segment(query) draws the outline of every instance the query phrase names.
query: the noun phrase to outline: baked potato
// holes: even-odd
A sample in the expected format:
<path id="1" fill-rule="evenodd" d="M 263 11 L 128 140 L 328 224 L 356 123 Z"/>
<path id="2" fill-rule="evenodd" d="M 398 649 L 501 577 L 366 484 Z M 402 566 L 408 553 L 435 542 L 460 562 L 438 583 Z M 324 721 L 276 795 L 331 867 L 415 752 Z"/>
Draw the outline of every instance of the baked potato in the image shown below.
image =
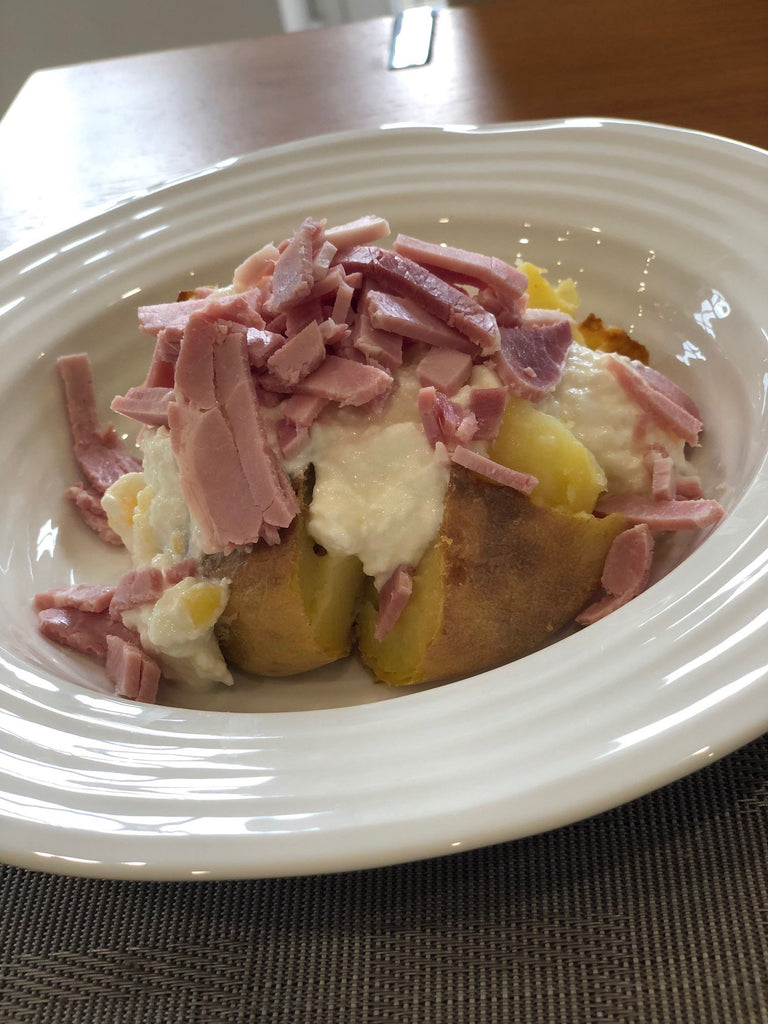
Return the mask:
<path id="1" fill-rule="evenodd" d="M 290 675 L 319 667 L 349 655 L 353 641 L 353 623 L 364 578 L 359 558 L 327 553 L 314 542 L 307 530 L 307 509 L 311 494 L 311 479 L 298 483 L 301 511 L 285 533 L 280 544 L 271 546 L 261 542 L 248 551 L 237 550 L 228 555 L 209 556 L 202 565 L 205 576 L 230 579 L 230 598 L 216 628 L 219 643 L 226 660 L 249 673 L 272 676 Z"/>
<path id="2" fill-rule="evenodd" d="M 377 595 L 372 585 L 368 585 L 357 619 L 357 642 L 361 657 L 378 679 L 393 685 L 407 685 L 477 672 L 530 653 L 577 614 L 598 588 L 605 558 L 613 539 L 627 525 L 620 515 L 598 519 L 586 513 L 563 512 L 537 505 L 519 492 L 486 481 L 457 466 L 451 473 L 441 531 L 420 562 L 414 576 L 412 596 L 395 625 L 381 641 L 373 637 L 378 615 Z"/>

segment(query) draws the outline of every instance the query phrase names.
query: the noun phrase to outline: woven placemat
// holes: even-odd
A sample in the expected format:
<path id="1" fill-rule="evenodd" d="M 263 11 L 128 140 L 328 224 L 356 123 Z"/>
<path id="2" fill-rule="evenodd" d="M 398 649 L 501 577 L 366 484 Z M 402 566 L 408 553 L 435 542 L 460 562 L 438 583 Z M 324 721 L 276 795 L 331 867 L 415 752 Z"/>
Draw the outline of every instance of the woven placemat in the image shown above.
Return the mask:
<path id="1" fill-rule="evenodd" d="M 768 736 L 686 779 L 614 811 L 541 836 L 445 858 L 358 873 L 246 882 L 170 883 L 118 882 L 56 877 L 8 867 L 0 870 L 0 1023 L 7 1024 L 361 1024 L 384 1022 L 431 1024 L 626 1022 L 641 1024 L 768 1021 Z"/>

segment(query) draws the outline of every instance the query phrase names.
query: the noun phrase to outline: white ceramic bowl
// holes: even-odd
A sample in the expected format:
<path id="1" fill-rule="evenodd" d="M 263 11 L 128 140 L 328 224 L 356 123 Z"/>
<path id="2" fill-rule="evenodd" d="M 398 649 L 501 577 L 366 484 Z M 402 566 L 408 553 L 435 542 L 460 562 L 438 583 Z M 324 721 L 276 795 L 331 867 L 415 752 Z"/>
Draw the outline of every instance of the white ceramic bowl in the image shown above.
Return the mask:
<path id="1" fill-rule="evenodd" d="M 573 120 L 470 129 L 400 128 L 311 140 L 231 161 L 125 205 L 4 261 L 0 281 L 1 425 L 5 448 L 5 514 L 0 530 L 0 858 L 32 868 L 113 877 L 173 878 L 262 876 L 358 868 L 457 851 L 562 825 L 617 804 L 698 768 L 761 733 L 768 725 L 766 454 L 768 434 L 768 290 L 765 286 L 768 154 L 745 145 L 682 130 L 630 122 Z M 36 631 L 31 599 L 36 591 L 77 581 L 115 579 L 126 560 L 86 534 L 60 497 L 76 477 L 54 362 L 64 352 L 89 351 L 105 416 L 112 395 L 142 378 L 151 345 L 135 328 L 135 306 L 169 298 L 184 285 L 228 280 L 236 263 L 265 240 L 286 236 L 307 213 L 340 221 L 364 212 L 381 213 L 397 229 L 547 266 L 555 276 L 576 278 L 587 310 L 626 327 L 650 347 L 656 365 L 696 396 L 707 426 L 700 468 L 710 494 L 721 499 L 729 515 L 708 537 L 678 538 L 661 557 L 654 586 L 611 617 L 514 664 L 448 685 L 404 693 L 373 684 L 353 661 L 297 681 L 246 681 L 193 707 L 143 706 L 109 697 L 100 667 L 45 642 Z"/>

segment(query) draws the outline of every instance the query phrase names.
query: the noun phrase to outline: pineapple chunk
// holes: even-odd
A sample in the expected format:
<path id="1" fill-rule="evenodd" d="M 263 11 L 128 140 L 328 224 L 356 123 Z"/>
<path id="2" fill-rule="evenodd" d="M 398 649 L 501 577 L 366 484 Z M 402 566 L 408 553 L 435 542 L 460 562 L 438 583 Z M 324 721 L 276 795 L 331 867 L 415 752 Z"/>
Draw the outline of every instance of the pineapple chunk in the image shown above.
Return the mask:
<path id="1" fill-rule="evenodd" d="M 557 419 L 539 410 L 527 400 L 511 396 L 507 400 L 503 420 L 497 436 L 489 450 L 490 457 L 509 468 L 534 475 L 539 481 L 530 498 L 537 504 L 572 513 L 592 512 L 599 495 L 606 485 L 605 474 L 590 451 Z"/>

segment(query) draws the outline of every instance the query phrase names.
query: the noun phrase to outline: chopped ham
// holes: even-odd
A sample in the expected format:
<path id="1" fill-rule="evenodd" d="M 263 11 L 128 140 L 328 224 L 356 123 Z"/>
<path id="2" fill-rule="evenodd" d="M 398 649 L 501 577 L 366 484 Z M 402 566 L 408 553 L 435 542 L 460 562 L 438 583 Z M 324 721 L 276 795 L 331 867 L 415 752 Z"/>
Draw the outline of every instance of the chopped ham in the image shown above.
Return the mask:
<path id="1" fill-rule="evenodd" d="M 451 461 L 480 475 L 498 484 L 510 487 L 525 494 L 530 494 L 537 485 L 539 480 L 531 475 L 518 472 L 502 465 L 477 452 L 462 446 L 457 446 L 450 454 Z"/>
<path id="2" fill-rule="evenodd" d="M 152 359 L 145 383 L 146 387 L 173 387 L 174 382 L 175 364 L 177 360 L 183 331 L 177 328 L 162 329 L 158 334 Z"/>
<path id="3" fill-rule="evenodd" d="M 524 292 L 528 283 L 526 275 L 498 258 L 450 246 L 427 242 L 399 233 L 394 242 L 393 247 L 395 251 L 424 266 L 450 272 L 465 283 L 485 285 L 507 303 L 514 303 Z"/>
<path id="4" fill-rule="evenodd" d="M 657 370 L 639 361 L 633 361 L 632 366 L 654 389 L 660 392 L 691 415 L 694 419 L 701 420 L 701 414 L 696 403 L 683 389 Z"/>
<path id="5" fill-rule="evenodd" d="M 123 546 L 122 538 L 111 528 L 101 504 L 101 494 L 94 489 L 86 486 L 81 483 L 77 483 L 65 489 L 64 497 L 71 502 L 86 525 L 92 530 L 104 541 L 114 546 Z"/>
<path id="6" fill-rule="evenodd" d="M 287 341 L 267 359 L 267 367 L 270 373 L 279 382 L 292 388 L 308 375 L 318 368 L 326 356 L 325 344 L 318 323 L 312 321 L 299 333 Z"/>
<path id="7" fill-rule="evenodd" d="M 247 352 L 249 363 L 254 369 L 262 369 L 266 366 L 268 358 L 287 341 L 283 335 L 272 331 L 249 328 L 246 335 Z"/>
<path id="8" fill-rule="evenodd" d="M 115 593 L 115 587 L 111 586 L 90 584 L 76 584 L 69 587 L 50 590 L 36 594 L 34 602 L 36 610 L 40 611 L 52 608 L 65 608 L 81 610 L 85 612 L 100 613 L 108 610 Z"/>
<path id="9" fill-rule="evenodd" d="M 464 335 L 476 346 L 481 355 L 489 355 L 499 349 L 499 330 L 494 316 L 465 292 L 449 284 L 420 265 L 394 252 L 359 246 L 341 255 L 341 261 L 347 270 L 358 270 L 380 284 L 405 298 L 416 300 L 424 309 Z"/>
<path id="10" fill-rule="evenodd" d="M 423 427 L 427 440 L 432 447 L 436 447 L 438 443 L 442 443 L 449 450 L 455 446 L 458 429 L 463 416 L 463 410 L 446 395 L 433 386 L 428 386 L 420 389 L 418 397 L 418 409 Z"/>
<path id="11" fill-rule="evenodd" d="M 352 300 L 354 296 L 355 289 L 347 280 L 343 280 L 337 289 L 334 303 L 331 314 L 331 319 L 337 323 L 345 323 L 350 315 Z"/>
<path id="12" fill-rule="evenodd" d="M 173 394 L 172 387 L 133 387 L 123 396 L 116 396 L 111 403 L 111 410 L 140 423 L 151 426 L 168 426 L 168 407 Z"/>
<path id="13" fill-rule="evenodd" d="M 260 311 L 262 302 L 261 293 L 257 288 L 245 292 L 221 296 L 212 296 L 203 309 L 209 320 L 223 320 L 249 328 L 263 329 L 266 325 Z"/>
<path id="14" fill-rule="evenodd" d="M 268 243 L 246 258 L 235 270 L 233 276 L 233 284 L 236 292 L 246 291 L 257 286 L 264 276 L 271 273 L 280 252 L 272 243 Z"/>
<path id="15" fill-rule="evenodd" d="M 471 355 L 477 352 L 476 347 L 465 335 L 447 326 L 444 322 L 421 307 L 418 301 L 394 296 L 380 291 L 370 290 L 366 296 L 363 306 L 373 328 L 442 348 L 455 349 Z"/>
<path id="16" fill-rule="evenodd" d="M 649 525 L 642 523 L 622 532 L 613 541 L 607 555 L 601 579 L 605 594 L 587 607 L 575 619 L 581 625 L 589 625 L 630 601 L 645 589 L 649 579 L 654 547 L 653 537 Z"/>
<path id="17" fill-rule="evenodd" d="M 315 281 L 319 281 L 326 277 L 332 262 L 337 252 L 337 246 L 326 238 L 314 255 L 312 271 Z"/>
<path id="18" fill-rule="evenodd" d="M 652 450 L 649 454 L 648 462 L 651 473 L 651 495 L 654 501 L 671 500 L 677 496 L 676 481 L 676 471 L 674 461 L 669 455 Z"/>
<path id="19" fill-rule="evenodd" d="M 379 606 L 377 622 L 374 633 L 375 639 L 380 640 L 386 636 L 399 619 L 412 594 L 413 584 L 413 568 L 406 565 L 399 565 L 381 587 L 379 594 Z"/>
<path id="20" fill-rule="evenodd" d="M 98 421 L 95 394 L 89 359 L 86 355 L 80 354 L 58 358 L 57 367 L 64 385 L 67 408 L 73 444 L 73 453 L 80 468 L 95 491 L 101 494 L 124 473 L 139 471 L 141 464 L 128 453 L 111 425 L 102 430 Z"/>
<path id="21" fill-rule="evenodd" d="M 679 499 L 695 499 L 704 497 L 700 479 L 697 475 L 682 476 L 676 475 L 676 490 L 675 497 Z"/>
<path id="22" fill-rule="evenodd" d="M 274 530 L 288 526 L 299 509 L 288 478 L 270 447 L 260 415 L 257 395 L 250 375 L 245 331 L 228 329 L 227 324 L 209 322 L 202 313 L 194 315 L 187 326 L 177 367 L 175 398 L 169 409 L 171 440 L 178 463 L 185 498 L 201 530 L 203 550 L 209 554 L 253 543 Z"/>
<path id="23" fill-rule="evenodd" d="M 127 571 L 119 580 L 109 607 L 110 614 L 114 617 L 118 617 L 122 612 L 143 604 L 156 602 L 166 588 L 166 581 L 162 570 L 155 567 L 143 567 L 138 569 Z"/>
<path id="24" fill-rule="evenodd" d="M 710 499 L 668 500 L 657 501 L 636 494 L 619 494 L 601 498 L 598 502 L 595 511 L 602 516 L 617 512 L 633 524 L 645 523 L 654 531 L 674 531 L 705 528 L 715 524 L 724 516 L 724 510 L 717 501 Z"/>
<path id="25" fill-rule="evenodd" d="M 403 336 L 391 332 L 377 329 L 373 327 L 367 314 L 363 312 L 358 312 L 352 327 L 350 340 L 355 349 L 362 353 L 368 362 L 393 372 L 402 365 L 403 357 Z"/>
<path id="26" fill-rule="evenodd" d="M 419 363 L 416 369 L 417 378 L 422 386 L 432 386 L 449 396 L 454 394 L 467 383 L 471 375 L 473 365 L 471 355 L 455 350 L 446 350 L 432 349 Z"/>
<path id="27" fill-rule="evenodd" d="M 310 395 L 294 394 L 283 402 L 281 409 L 283 417 L 297 426 L 308 428 L 317 418 L 329 402 L 326 398 Z"/>
<path id="28" fill-rule="evenodd" d="M 314 252 L 314 241 L 321 227 L 317 221 L 307 218 L 280 254 L 275 264 L 272 279 L 272 294 L 268 305 L 271 313 L 280 313 L 295 305 L 310 294 L 315 281 L 313 272 Z"/>
<path id="29" fill-rule="evenodd" d="M 38 628 L 46 638 L 75 651 L 105 662 L 107 654 L 107 636 L 114 635 L 130 642 L 138 643 L 138 635 L 124 626 L 106 611 L 97 613 L 85 611 L 76 607 L 54 607 L 41 610 L 38 614 Z"/>
<path id="30" fill-rule="evenodd" d="M 469 395 L 468 408 L 474 414 L 477 424 L 476 439 L 481 440 L 493 440 L 497 436 L 503 417 L 507 395 L 506 388 L 472 388 Z"/>
<path id="31" fill-rule="evenodd" d="M 296 456 L 309 442 L 309 429 L 285 418 L 278 421 L 276 425 L 276 432 L 277 442 L 284 457 L 290 459 Z"/>
<path id="32" fill-rule="evenodd" d="M 653 378 L 645 372 L 648 368 L 637 362 L 629 362 L 610 356 L 607 362 L 607 366 L 627 394 L 663 429 L 681 438 L 691 445 L 696 445 L 703 425 L 700 419 L 692 413 L 683 393 L 661 375 L 654 372 Z M 659 378 L 667 384 L 659 385 Z M 684 397 L 680 399 L 677 392 Z"/>
<path id="33" fill-rule="evenodd" d="M 462 445 L 466 445 L 476 437 L 478 430 L 478 422 L 473 412 L 465 412 L 456 430 L 456 441 Z"/>
<path id="34" fill-rule="evenodd" d="M 337 346 L 344 343 L 349 337 L 351 333 L 351 328 L 347 323 L 340 324 L 329 318 L 327 318 L 319 324 L 322 336 L 324 341 L 327 346 Z"/>
<path id="35" fill-rule="evenodd" d="M 252 289 L 246 292 L 219 296 L 213 295 L 201 298 L 187 299 L 179 302 L 165 303 L 140 307 L 138 311 L 140 329 L 146 333 L 158 336 L 163 330 L 183 331 L 192 315 L 206 310 L 211 319 L 221 318 L 249 327 L 264 328 L 264 321 L 259 309 L 261 305 L 261 295 L 258 289 Z"/>
<path id="36" fill-rule="evenodd" d="M 198 563 L 196 559 L 192 558 L 187 558 L 173 564 L 164 571 L 165 579 L 167 586 L 172 586 L 184 579 L 196 575 L 198 568 Z"/>
<path id="37" fill-rule="evenodd" d="M 115 695 L 146 703 L 155 703 L 161 674 L 159 665 L 140 648 L 120 637 L 109 634 L 106 639 L 107 646 L 106 663 L 107 676 L 115 685 Z"/>
<path id="38" fill-rule="evenodd" d="M 169 328 L 179 330 L 183 330 L 192 313 L 203 310 L 208 302 L 208 297 L 202 297 L 181 301 L 142 306 L 138 310 L 139 328 L 145 333 L 157 336 L 163 330 Z"/>
<path id="39" fill-rule="evenodd" d="M 501 328 L 501 348 L 493 360 L 496 371 L 511 393 L 531 401 L 538 401 L 554 389 L 560 378 L 564 361 L 572 340 L 571 322 L 561 321 L 554 324 L 539 326 L 525 326 Z"/>
<path id="40" fill-rule="evenodd" d="M 391 375 L 380 368 L 357 362 L 334 355 L 328 355 L 318 369 L 302 380 L 295 388 L 298 393 L 324 398 L 337 403 L 341 406 L 362 406 L 376 398 L 387 394 L 393 385 L 393 379 Z"/>
<path id="41" fill-rule="evenodd" d="M 391 228 L 386 220 L 374 215 L 366 215 L 350 222 L 340 225 L 325 229 L 324 234 L 326 239 L 334 244 L 338 249 L 369 244 L 388 236 Z"/>

